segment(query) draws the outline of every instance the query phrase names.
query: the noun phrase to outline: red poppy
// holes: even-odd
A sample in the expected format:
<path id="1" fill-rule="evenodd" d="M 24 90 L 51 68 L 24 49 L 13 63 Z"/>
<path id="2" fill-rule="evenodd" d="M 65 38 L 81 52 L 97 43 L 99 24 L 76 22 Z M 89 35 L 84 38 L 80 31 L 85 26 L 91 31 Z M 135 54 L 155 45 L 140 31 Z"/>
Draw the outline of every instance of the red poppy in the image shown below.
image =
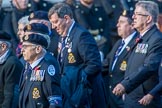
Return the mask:
<path id="1" fill-rule="evenodd" d="M 36 67 L 35 67 L 34 71 L 36 71 L 40 69 L 40 65 Z"/>
<path id="2" fill-rule="evenodd" d="M 137 37 L 139 38 L 136 38 L 135 42 L 138 43 L 140 42 L 141 38 Z"/>

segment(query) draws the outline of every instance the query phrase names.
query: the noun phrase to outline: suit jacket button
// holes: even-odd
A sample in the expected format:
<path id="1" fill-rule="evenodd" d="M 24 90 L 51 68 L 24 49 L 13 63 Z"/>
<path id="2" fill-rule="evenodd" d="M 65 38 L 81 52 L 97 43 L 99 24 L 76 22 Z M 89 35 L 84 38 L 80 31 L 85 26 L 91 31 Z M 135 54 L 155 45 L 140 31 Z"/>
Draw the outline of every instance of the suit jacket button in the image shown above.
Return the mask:
<path id="1" fill-rule="evenodd" d="M 126 77 L 125 80 L 128 80 L 129 78 L 130 77 Z"/>
<path id="2" fill-rule="evenodd" d="M 111 89 L 112 87 L 110 84 L 109 88 Z"/>
<path id="3" fill-rule="evenodd" d="M 113 77 L 113 75 L 111 74 L 108 76 Z"/>

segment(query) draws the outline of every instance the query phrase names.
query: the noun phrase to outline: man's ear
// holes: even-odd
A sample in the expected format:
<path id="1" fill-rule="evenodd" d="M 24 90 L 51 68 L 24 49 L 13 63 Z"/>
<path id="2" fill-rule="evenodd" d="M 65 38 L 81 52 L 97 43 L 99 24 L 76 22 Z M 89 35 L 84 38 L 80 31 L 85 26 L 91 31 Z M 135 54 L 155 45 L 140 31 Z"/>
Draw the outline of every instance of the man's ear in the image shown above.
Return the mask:
<path id="1" fill-rule="evenodd" d="M 2 43 L 1 46 L 1 50 L 3 51 L 7 49 L 7 44 L 6 43 Z"/>
<path id="2" fill-rule="evenodd" d="M 66 20 L 66 23 L 69 23 L 69 19 L 71 19 L 68 15 L 64 15 L 64 19 Z"/>
<path id="3" fill-rule="evenodd" d="M 152 16 L 147 16 L 147 23 L 149 23 L 153 20 Z"/>
<path id="4" fill-rule="evenodd" d="M 39 45 L 37 46 L 36 47 L 36 52 L 37 54 L 41 52 L 42 48 L 43 47 Z"/>

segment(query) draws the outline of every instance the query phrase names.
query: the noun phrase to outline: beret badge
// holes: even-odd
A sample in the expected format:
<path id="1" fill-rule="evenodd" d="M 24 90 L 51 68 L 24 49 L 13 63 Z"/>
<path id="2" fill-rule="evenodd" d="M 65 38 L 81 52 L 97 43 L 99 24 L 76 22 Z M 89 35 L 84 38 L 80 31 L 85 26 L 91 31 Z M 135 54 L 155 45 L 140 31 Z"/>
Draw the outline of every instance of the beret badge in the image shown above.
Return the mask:
<path id="1" fill-rule="evenodd" d="M 127 12 L 125 9 L 122 14 L 124 16 L 126 16 Z"/>

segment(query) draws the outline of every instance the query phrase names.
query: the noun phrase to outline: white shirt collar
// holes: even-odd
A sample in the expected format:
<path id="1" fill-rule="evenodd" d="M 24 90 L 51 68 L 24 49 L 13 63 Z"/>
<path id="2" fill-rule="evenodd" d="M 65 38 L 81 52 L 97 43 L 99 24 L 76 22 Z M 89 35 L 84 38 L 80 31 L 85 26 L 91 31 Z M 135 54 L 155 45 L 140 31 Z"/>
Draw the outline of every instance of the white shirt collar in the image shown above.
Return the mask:
<path id="1" fill-rule="evenodd" d="M 67 36 L 68 37 L 69 36 L 72 29 L 75 23 L 74 19 L 73 21 L 72 19 L 72 23 L 68 31 Z"/>
<path id="2" fill-rule="evenodd" d="M 136 32 L 134 32 L 127 37 L 128 38 L 123 39 L 125 43 L 125 45 L 127 45 L 133 37 L 134 36 Z"/>
<path id="3" fill-rule="evenodd" d="M 40 58 L 35 61 L 31 64 L 32 69 L 34 69 L 41 61 L 44 57 L 44 56 Z"/>
<path id="4" fill-rule="evenodd" d="M 0 61 L 4 58 L 5 58 L 9 51 L 9 49 L 1 56 L 0 57 Z"/>
<path id="5" fill-rule="evenodd" d="M 146 30 L 141 34 L 140 35 L 140 36 L 144 36 L 152 27 L 152 26 Z"/>

